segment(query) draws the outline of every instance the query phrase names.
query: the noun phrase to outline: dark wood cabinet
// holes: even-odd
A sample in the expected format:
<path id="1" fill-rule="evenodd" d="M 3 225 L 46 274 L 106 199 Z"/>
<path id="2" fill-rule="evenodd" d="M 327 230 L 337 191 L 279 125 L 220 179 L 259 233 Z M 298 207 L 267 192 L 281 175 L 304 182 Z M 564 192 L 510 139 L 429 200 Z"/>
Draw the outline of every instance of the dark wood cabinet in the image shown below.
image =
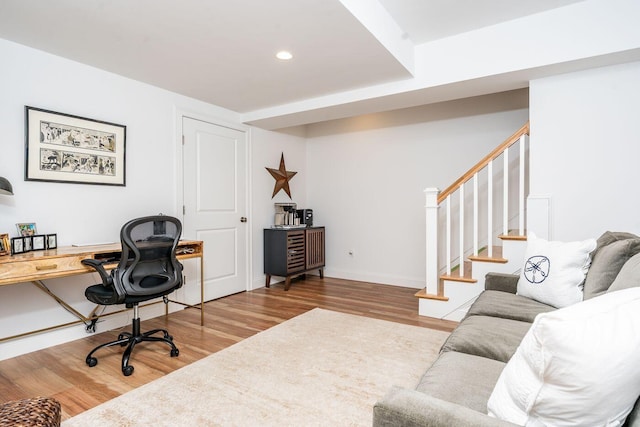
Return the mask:
<path id="1" fill-rule="evenodd" d="M 270 286 L 271 275 L 285 277 L 285 291 L 290 288 L 291 278 L 317 268 L 321 277 L 323 277 L 323 268 L 325 264 L 325 227 L 309 227 L 296 229 L 264 229 L 264 272 L 266 276 L 266 287 Z"/>

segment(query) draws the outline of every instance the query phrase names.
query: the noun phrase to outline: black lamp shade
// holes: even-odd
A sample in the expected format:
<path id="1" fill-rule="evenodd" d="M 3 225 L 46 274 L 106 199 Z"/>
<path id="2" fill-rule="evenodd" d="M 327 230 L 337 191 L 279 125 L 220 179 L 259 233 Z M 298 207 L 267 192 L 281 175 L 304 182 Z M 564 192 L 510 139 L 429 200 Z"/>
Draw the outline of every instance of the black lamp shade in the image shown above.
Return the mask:
<path id="1" fill-rule="evenodd" d="M 11 195 L 13 195 L 13 191 L 11 183 L 6 179 L 4 177 L 0 177 L 0 194 Z"/>

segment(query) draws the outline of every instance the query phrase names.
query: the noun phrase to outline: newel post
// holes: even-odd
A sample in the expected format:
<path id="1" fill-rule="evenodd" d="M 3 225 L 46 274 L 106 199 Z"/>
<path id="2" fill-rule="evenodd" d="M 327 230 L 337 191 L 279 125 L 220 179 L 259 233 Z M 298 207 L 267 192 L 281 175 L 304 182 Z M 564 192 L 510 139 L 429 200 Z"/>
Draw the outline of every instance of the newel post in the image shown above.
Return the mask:
<path id="1" fill-rule="evenodd" d="M 426 188 L 424 191 L 426 199 L 425 210 L 426 208 L 426 293 L 436 295 L 438 291 L 438 284 L 439 280 L 438 265 L 438 201 L 437 201 L 440 190 L 436 188 Z"/>

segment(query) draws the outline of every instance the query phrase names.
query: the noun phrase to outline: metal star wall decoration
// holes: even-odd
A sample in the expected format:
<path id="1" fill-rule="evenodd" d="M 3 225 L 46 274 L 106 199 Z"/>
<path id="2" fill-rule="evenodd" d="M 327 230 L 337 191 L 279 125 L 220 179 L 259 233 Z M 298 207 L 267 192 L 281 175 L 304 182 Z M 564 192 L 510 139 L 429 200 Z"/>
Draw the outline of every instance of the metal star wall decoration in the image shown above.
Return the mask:
<path id="1" fill-rule="evenodd" d="M 279 169 L 266 168 L 276 181 L 273 192 L 272 199 L 279 191 L 283 189 L 291 200 L 291 194 L 289 184 L 290 179 L 295 176 L 297 172 L 291 171 L 287 171 L 285 165 L 284 156 L 282 152 Z"/>

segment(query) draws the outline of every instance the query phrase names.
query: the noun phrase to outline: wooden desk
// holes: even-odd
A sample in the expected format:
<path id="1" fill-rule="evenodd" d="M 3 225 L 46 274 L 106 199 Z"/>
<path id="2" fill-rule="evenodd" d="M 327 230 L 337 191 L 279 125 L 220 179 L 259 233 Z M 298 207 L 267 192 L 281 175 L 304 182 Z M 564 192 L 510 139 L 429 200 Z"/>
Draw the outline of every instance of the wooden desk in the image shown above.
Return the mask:
<path id="1" fill-rule="evenodd" d="M 71 276 L 96 272 L 95 270 L 82 264 L 81 260 L 91 258 L 98 260 L 114 260 L 105 265 L 106 268 L 114 268 L 121 256 L 121 245 L 117 243 L 91 246 L 75 247 L 71 246 L 48 250 L 30 252 L 8 256 L 0 256 L 0 286 L 12 285 L 20 283 L 30 282 L 54 299 L 77 317 L 78 321 L 67 323 L 8 337 L 0 338 L 0 342 L 79 323 L 85 323 L 96 319 L 96 308 L 88 316 L 84 316 L 48 289 L 41 281 L 49 279 Z M 190 307 L 201 308 L 201 325 L 204 325 L 204 284 L 203 241 L 181 240 L 177 248 L 177 258 L 181 260 L 193 258 L 200 258 L 200 277 L 201 295 L 199 307 L 171 300 L 171 302 Z M 167 306 L 164 313 L 168 312 Z"/>

